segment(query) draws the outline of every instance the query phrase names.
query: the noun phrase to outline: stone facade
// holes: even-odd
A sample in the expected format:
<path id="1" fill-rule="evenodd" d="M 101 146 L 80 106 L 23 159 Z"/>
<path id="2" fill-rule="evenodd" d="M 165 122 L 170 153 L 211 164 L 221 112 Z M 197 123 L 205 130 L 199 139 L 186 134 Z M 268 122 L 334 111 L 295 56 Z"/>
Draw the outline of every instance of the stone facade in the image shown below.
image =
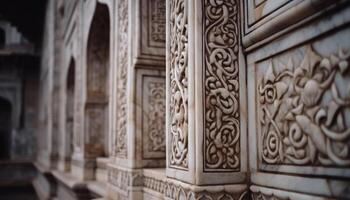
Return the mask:
<path id="1" fill-rule="evenodd" d="M 83 199 L 102 198 L 118 200 L 164 199 L 168 200 L 285 199 L 350 199 L 350 144 L 350 71 L 349 67 L 350 51 L 350 6 L 348 0 L 280 0 L 204 0 L 200 1 L 182 0 L 49 0 L 47 9 L 41 71 L 40 115 L 40 147 L 36 164 L 40 172 L 35 184 L 41 199 Z"/>

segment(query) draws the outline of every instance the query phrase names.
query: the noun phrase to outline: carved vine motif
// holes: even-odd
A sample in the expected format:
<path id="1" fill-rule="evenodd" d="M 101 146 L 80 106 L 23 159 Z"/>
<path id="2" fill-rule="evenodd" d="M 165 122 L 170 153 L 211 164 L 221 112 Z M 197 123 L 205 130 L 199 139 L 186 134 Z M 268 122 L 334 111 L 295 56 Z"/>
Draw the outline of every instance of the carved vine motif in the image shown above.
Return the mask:
<path id="1" fill-rule="evenodd" d="M 126 92 L 127 80 L 128 60 L 127 56 L 128 52 L 128 8 L 128 1 L 120 1 L 118 6 L 119 14 L 118 23 L 119 21 L 118 43 L 119 41 L 118 62 L 119 72 L 117 82 L 118 80 L 117 87 L 117 128 L 115 150 L 116 155 L 121 158 L 127 158 L 127 151 L 126 142 L 127 138 L 126 131 L 126 120 L 127 114 L 126 110 L 127 104 L 126 96 L 127 96 Z"/>
<path id="2" fill-rule="evenodd" d="M 170 107 L 170 122 L 171 120 L 170 135 L 171 142 L 170 151 L 170 162 L 171 166 L 183 168 L 188 168 L 188 82 L 188 35 L 187 28 L 188 24 L 187 13 L 187 0 L 171 0 L 170 3 L 170 73 L 170 88 L 171 92 Z"/>
<path id="3" fill-rule="evenodd" d="M 337 54 L 333 54 L 328 57 L 323 57 L 317 54 L 311 47 L 307 47 L 304 57 L 300 64 L 296 66 L 291 59 L 287 67 L 280 66 L 276 67 L 271 63 L 265 74 L 258 83 L 258 95 L 260 103 L 260 120 L 262 143 L 262 156 L 263 162 L 270 164 L 317 165 L 330 166 L 350 166 L 349 140 L 350 132 L 349 121 L 346 116 L 349 116 L 350 100 L 349 69 L 349 61 L 350 53 L 345 54 L 341 49 Z M 274 71 L 279 69 L 278 74 Z"/>
<path id="4" fill-rule="evenodd" d="M 165 18 L 166 14 L 165 0 L 154 0 L 149 2 L 151 8 L 150 11 L 151 20 L 150 18 L 151 23 L 150 30 L 151 28 L 150 34 L 153 41 L 158 42 L 165 43 L 165 36 L 166 36 L 165 32 L 166 22 Z"/>
<path id="5" fill-rule="evenodd" d="M 240 130 L 239 115 L 239 77 L 238 54 L 239 27 L 238 22 L 238 4 L 236 0 L 221 1 L 217 0 L 210 1 L 206 0 L 204 4 L 205 15 L 205 22 L 204 26 L 205 34 L 204 40 L 205 70 L 204 82 L 205 86 L 205 114 L 204 118 L 205 124 L 205 139 L 204 143 L 205 153 L 205 170 L 216 169 L 220 169 L 234 171 L 239 171 L 240 163 L 240 157 L 239 134 Z"/>
<path id="6" fill-rule="evenodd" d="M 148 86 L 150 92 L 149 101 L 149 105 L 148 126 L 149 124 L 148 137 L 149 141 L 148 146 L 148 152 L 165 152 L 165 83 L 159 82 L 150 82 Z"/>

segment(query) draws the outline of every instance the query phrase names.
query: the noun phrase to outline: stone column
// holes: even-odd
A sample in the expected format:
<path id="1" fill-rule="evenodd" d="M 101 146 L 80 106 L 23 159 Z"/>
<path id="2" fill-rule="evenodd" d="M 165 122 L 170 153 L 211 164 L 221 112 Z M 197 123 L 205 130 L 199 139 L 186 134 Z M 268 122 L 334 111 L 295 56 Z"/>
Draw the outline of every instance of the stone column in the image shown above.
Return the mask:
<path id="1" fill-rule="evenodd" d="M 245 73 L 244 62 L 241 51 L 240 30 L 240 5 L 238 0 L 230 0 L 226 1 L 214 0 L 193 1 L 187 0 L 167 0 L 167 7 L 167 99 L 167 167 L 166 172 L 167 178 L 166 199 L 200 199 L 204 198 L 217 199 L 237 199 L 245 197 L 247 189 L 247 160 L 246 137 Z"/>
<path id="2" fill-rule="evenodd" d="M 47 21 L 45 25 L 45 32 L 47 33 L 44 40 L 45 41 L 43 45 L 45 50 L 42 56 L 41 80 L 43 85 L 41 87 L 41 107 L 39 119 L 40 127 L 40 131 L 42 135 L 42 138 L 39 138 L 41 144 L 42 144 L 38 153 L 38 162 L 44 167 L 48 169 L 55 168 L 57 163 L 58 153 L 57 138 L 57 129 L 54 130 L 54 119 L 56 120 L 57 103 L 54 99 L 57 95 L 57 91 L 56 84 L 54 79 L 55 53 L 55 26 L 54 28 L 55 20 L 55 6 L 56 6 L 54 1 L 49 1 L 47 8 L 46 17 Z"/>
<path id="3" fill-rule="evenodd" d="M 114 117 L 113 130 L 113 161 L 110 163 L 108 172 L 109 194 L 110 198 L 115 199 L 130 199 L 135 200 L 142 199 L 142 189 L 143 183 L 142 168 L 154 168 L 165 167 L 165 49 L 165 0 L 118 0 L 115 9 L 117 14 L 115 39 L 116 43 L 116 75 L 115 84 L 116 92 L 114 102 L 116 106 Z"/>

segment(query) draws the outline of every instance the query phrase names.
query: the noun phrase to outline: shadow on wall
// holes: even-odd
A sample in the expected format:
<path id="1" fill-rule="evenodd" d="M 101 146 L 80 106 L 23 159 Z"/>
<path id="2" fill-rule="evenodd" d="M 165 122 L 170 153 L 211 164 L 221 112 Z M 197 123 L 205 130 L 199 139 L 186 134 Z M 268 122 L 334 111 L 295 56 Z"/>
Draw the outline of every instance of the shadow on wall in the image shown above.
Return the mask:
<path id="1" fill-rule="evenodd" d="M 12 108 L 11 103 L 7 100 L 3 98 L 0 97 L 0 160 L 5 160 L 10 159 L 11 139 L 11 130 L 12 124 L 11 126 Z"/>

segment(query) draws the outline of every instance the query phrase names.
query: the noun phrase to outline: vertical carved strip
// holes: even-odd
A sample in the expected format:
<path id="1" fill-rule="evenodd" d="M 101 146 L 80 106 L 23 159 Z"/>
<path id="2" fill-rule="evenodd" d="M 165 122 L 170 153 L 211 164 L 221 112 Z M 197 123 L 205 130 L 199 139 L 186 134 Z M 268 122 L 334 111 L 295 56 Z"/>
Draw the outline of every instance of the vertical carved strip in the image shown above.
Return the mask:
<path id="1" fill-rule="evenodd" d="M 126 93 L 127 80 L 128 54 L 128 10 L 128 1 L 126 0 L 119 1 L 118 10 L 119 15 L 118 18 L 119 27 L 118 38 L 118 42 L 119 46 L 118 51 L 118 66 L 119 68 L 117 88 L 117 131 L 115 141 L 116 139 L 115 150 L 116 156 L 122 158 L 127 158 L 127 149 L 126 142 L 127 144 L 126 125 L 126 116 L 127 118 L 126 105 L 127 101 L 126 98 L 127 94 Z"/>
<path id="2" fill-rule="evenodd" d="M 240 167 L 240 125 L 239 102 L 239 74 L 238 57 L 239 33 L 238 10 L 238 2 L 234 0 L 220 1 L 222 0 L 206 0 L 203 7 L 204 15 L 204 37 L 203 39 L 205 72 L 204 73 L 204 94 L 205 98 L 204 105 L 204 124 L 205 128 L 204 145 L 204 167 L 205 171 L 239 171 Z"/>
<path id="3" fill-rule="evenodd" d="M 187 0 L 170 0 L 170 87 L 171 91 L 170 108 L 170 122 L 171 120 L 170 135 L 171 142 L 170 151 L 170 165 L 174 167 L 183 168 L 188 168 L 188 84 L 188 33 L 187 26 L 188 28 L 187 9 Z"/>

